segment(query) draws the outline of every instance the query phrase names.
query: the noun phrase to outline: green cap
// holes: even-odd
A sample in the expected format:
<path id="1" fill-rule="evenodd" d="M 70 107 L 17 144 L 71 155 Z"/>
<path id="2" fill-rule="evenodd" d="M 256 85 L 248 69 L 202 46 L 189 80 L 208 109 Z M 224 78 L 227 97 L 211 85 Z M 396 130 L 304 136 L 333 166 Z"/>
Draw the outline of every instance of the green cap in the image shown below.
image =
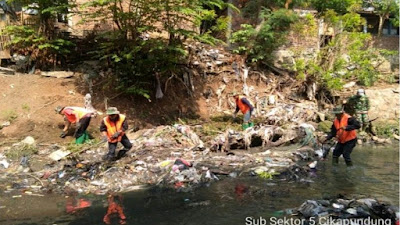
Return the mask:
<path id="1" fill-rule="evenodd" d="M 332 113 L 335 114 L 340 114 L 344 112 L 343 107 L 341 106 L 337 106 L 333 108 Z"/>
<path id="2" fill-rule="evenodd" d="M 117 109 L 116 107 L 109 107 L 106 112 L 107 115 L 111 115 L 120 114 L 120 113 Z"/>
<path id="3" fill-rule="evenodd" d="M 66 107 L 61 106 L 57 106 L 55 109 L 56 113 L 58 114 Z"/>

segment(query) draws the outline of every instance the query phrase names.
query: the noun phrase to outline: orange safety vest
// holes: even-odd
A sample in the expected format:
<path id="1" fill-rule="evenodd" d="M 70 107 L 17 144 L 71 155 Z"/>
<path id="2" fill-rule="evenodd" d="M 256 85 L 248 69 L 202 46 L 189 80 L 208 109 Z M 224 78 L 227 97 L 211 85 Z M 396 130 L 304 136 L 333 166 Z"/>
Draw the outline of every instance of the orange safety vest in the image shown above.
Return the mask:
<path id="1" fill-rule="evenodd" d="M 335 126 L 337 132 L 336 135 L 337 138 L 339 143 L 343 143 L 342 144 L 351 140 L 355 139 L 357 136 L 356 130 L 348 131 L 341 129 L 339 130 L 340 127 L 346 127 L 348 124 L 348 120 L 351 116 L 345 113 L 344 113 L 340 121 L 336 118 L 334 122 L 334 126 Z"/>
<path id="2" fill-rule="evenodd" d="M 72 112 L 74 113 L 64 113 L 64 114 L 69 122 L 74 123 L 78 121 L 89 114 L 90 114 L 90 112 L 84 108 L 78 107 L 65 107 L 64 110 L 72 109 Z M 78 115 L 78 118 L 76 118 L 75 113 Z"/>
<path id="3" fill-rule="evenodd" d="M 104 123 L 107 128 L 107 132 L 108 142 L 113 143 L 120 142 L 124 133 L 122 131 L 122 125 L 125 120 L 126 116 L 122 114 L 119 114 L 119 120 L 114 123 L 114 122 L 110 120 L 108 116 L 103 119 Z M 111 138 L 116 132 L 120 132 L 121 133 L 117 139 L 111 139 Z"/>
<path id="4" fill-rule="evenodd" d="M 245 105 L 242 101 L 242 98 L 244 98 L 243 96 L 239 96 L 236 100 L 236 104 L 239 108 L 240 110 L 243 114 L 248 113 L 246 112 L 250 110 L 250 108 L 246 103 Z"/>

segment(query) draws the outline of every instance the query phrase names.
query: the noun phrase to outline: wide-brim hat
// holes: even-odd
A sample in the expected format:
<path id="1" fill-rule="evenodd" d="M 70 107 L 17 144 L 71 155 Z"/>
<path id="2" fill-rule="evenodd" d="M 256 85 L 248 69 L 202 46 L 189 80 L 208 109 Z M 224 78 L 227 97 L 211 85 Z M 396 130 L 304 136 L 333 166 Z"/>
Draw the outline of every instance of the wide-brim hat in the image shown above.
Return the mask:
<path id="1" fill-rule="evenodd" d="M 333 114 L 340 114 L 344 112 L 343 108 L 341 107 L 343 106 L 336 106 L 338 107 L 334 107 L 332 111 Z"/>
<path id="2" fill-rule="evenodd" d="M 106 110 L 106 114 L 109 115 L 111 115 L 120 114 L 120 113 L 117 109 L 116 107 L 110 107 Z"/>

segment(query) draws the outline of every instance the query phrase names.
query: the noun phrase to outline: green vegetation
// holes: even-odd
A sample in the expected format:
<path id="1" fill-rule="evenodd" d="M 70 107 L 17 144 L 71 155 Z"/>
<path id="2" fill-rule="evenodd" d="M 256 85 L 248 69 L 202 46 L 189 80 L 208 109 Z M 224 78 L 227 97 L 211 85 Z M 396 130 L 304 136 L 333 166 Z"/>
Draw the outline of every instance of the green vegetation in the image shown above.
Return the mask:
<path id="1" fill-rule="evenodd" d="M 390 15 L 395 15 L 395 19 L 391 19 L 394 24 L 397 25 L 399 24 L 399 1 L 397 0 L 372 0 L 364 2 L 365 6 L 370 6 L 374 7 L 375 10 L 379 16 L 379 20 L 378 35 L 379 37 L 382 33 L 383 25 L 386 20 L 388 20 Z"/>
<path id="2" fill-rule="evenodd" d="M 100 61 L 101 69 L 110 71 L 92 79 L 102 79 L 101 92 L 117 92 L 116 97 L 122 94 L 143 96 L 149 100 L 156 79 L 177 78 L 185 72 L 190 52 L 185 46 L 186 41 L 197 41 L 208 44 L 224 44 L 231 19 L 225 14 L 227 7 L 243 15 L 243 22 L 240 29 L 233 33 L 229 40 L 233 45 L 233 52 L 244 55 L 248 62 L 260 68 L 271 66 L 273 51 L 288 43 L 287 37 L 290 31 L 300 39 L 316 36 L 318 31 L 317 19 L 323 19 L 325 24 L 334 31 L 335 35 L 327 37 L 315 59 L 296 58 L 294 68 L 286 68 L 295 71 L 295 77 L 302 82 L 315 81 L 326 90 L 340 90 L 345 82 L 356 79 L 360 85 L 372 86 L 379 79 L 376 65 L 380 63 L 379 49 L 370 48 L 371 36 L 360 32 L 366 22 L 358 12 L 364 7 L 374 6 L 380 18 L 379 33 L 391 14 L 397 16 L 390 21 L 398 25 L 398 0 L 274 0 L 251 0 L 238 3 L 242 11 L 223 0 L 168 0 L 164 1 L 118 0 L 97 0 L 89 1 L 78 7 L 73 1 L 61 0 L 11 0 L 7 2 L 16 2 L 26 8 L 37 10 L 38 15 L 31 17 L 38 21 L 32 25 L 14 25 L 6 27 L 3 32 L 13 37 L 8 46 L 15 52 L 29 57 L 30 69 L 34 65 L 39 69 L 46 69 L 67 66 L 68 59 L 73 56 L 73 47 L 78 45 L 75 40 L 67 38 L 54 26 L 57 18 L 65 18 L 79 12 L 83 18 L 82 23 L 111 23 L 115 29 L 105 30 L 94 30 L 90 38 L 90 48 L 85 53 L 86 57 Z M 317 15 L 310 14 L 300 17 L 292 9 L 297 6 L 316 9 Z"/>
<path id="3" fill-rule="evenodd" d="M 84 19 L 88 21 L 93 20 L 100 21 L 112 18 L 117 29 L 112 31 L 102 32 L 97 35 L 96 41 L 100 45 L 91 52 L 94 59 L 104 61 L 113 72 L 107 79 L 105 89 L 115 89 L 120 92 L 142 96 L 150 99 L 149 90 L 157 72 L 161 76 L 169 76 L 180 73 L 181 68 L 176 66 L 185 62 L 188 54 L 183 44 L 186 39 L 198 40 L 209 44 L 213 44 L 221 41 L 210 35 L 214 31 L 223 31 L 227 26 L 227 18 L 216 16 L 215 9 L 222 10 L 230 5 L 221 0 L 206 1 L 202 0 L 194 0 L 142 1 L 132 0 L 128 1 L 130 7 L 123 7 L 122 0 L 111 1 L 95 0 L 85 4 L 85 8 L 90 8 L 91 14 Z M 216 20 L 216 25 L 204 29 L 199 35 L 195 30 L 204 22 L 208 22 Z M 151 32 L 163 32 L 167 33 L 166 37 L 161 35 L 149 37 Z"/>
<path id="4" fill-rule="evenodd" d="M 394 134 L 399 135 L 399 121 L 393 121 L 391 122 L 385 121 L 383 122 L 373 122 L 373 125 L 375 129 L 376 133 L 377 136 L 384 137 L 393 137 Z"/>
<path id="5" fill-rule="evenodd" d="M 242 29 L 232 34 L 231 42 L 236 44 L 235 53 L 247 55 L 249 61 L 267 65 L 272 59 L 272 55 L 270 53 L 285 43 L 287 34 L 291 25 L 299 18 L 292 10 L 280 9 L 276 11 L 272 11 L 265 9 L 261 13 L 261 17 L 263 20 L 258 30 L 250 24 L 242 24 Z"/>
<path id="6" fill-rule="evenodd" d="M 18 115 L 16 111 L 14 110 L 3 110 L 1 113 L 1 115 L 2 119 L 10 122 L 11 123 L 15 121 L 18 117 Z"/>
<path id="7" fill-rule="evenodd" d="M 296 60 L 296 67 L 297 79 L 302 80 L 311 79 L 316 81 L 323 87 L 328 90 L 341 90 L 345 82 L 349 80 L 357 80 L 360 85 L 371 86 L 378 80 L 379 75 L 376 66 L 382 60 L 377 49 L 369 47 L 371 40 L 371 34 L 360 32 L 361 28 L 366 22 L 359 14 L 352 12 L 340 15 L 333 10 L 329 9 L 322 15 L 328 26 L 337 30 L 341 29 L 342 31 L 331 37 L 326 46 L 322 47 L 316 59 L 306 63 L 301 59 Z"/>
<path id="8" fill-rule="evenodd" d="M 30 106 L 26 103 L 25 103 L 21 105 L 22 110 L 26 111 L 27 112 L 31 111 L 30 110 Z"/>
<path id="9" fill-rule="evenodd" d="M 11 159 L 19 159 L 23 156 L 30 156 L 38 153 L 38 149 L 35 145 L 23 144 L 19 143 L 21 144 L 16 145 L 5 151 L 5 156 Z"/>
<path id="10" fill-rule="evenodd" d="M 62 34 L 56 31 L 54 24 L 58 15 L 66 15 L 69 9 L 75 7 L 66 0 L 55 0 L 51 1 L 45 0 L 11 0 L 7 2 L 17 2 L 23 7 L 39 11 L 36 20 L 39 22 L 32 25 L 14 25 L 8 26 L 4 29 L 3 34 L 12 36 L 11 42 L 7 44 L 13 51 L 25 56 L 28 56 L 30 61 L 35 62 L 36 67 L 47 68 L 53 66 L 61 65 L 61 62 L 65 61 L 74 43 L 63 38 Z"/>
<path id="11" fill-rule="evenodd" d="M 264 172 L 260 172 L 258 175 L 260 178 L 265 179 L 272 179 L 273 177 L 274 176 L 279 174 L 275 172 L 270 172 L 262 171 Z"/>

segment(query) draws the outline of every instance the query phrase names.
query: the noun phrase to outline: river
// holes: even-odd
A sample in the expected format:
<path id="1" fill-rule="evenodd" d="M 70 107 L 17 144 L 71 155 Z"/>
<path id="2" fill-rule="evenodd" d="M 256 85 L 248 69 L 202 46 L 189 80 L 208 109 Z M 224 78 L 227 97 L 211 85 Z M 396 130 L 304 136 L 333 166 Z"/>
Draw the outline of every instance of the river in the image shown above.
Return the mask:
<path id="1" fill-rule="evenodd" d="M 346 168 L 342 157 L 338 167 L 332 167 L 331 161 L 318 162 L 317 171 L 301 181 L 271 180 L 265 180 L 244 175 L 239 178 L 226 178 L 198 189 L 193 192 L 177 192 L 173 190 L 164 190 L 157 187 L 125 194 L 122 197 L 122 203 L 127 220 L 127 224 L 142 225 L 192 225 L 245 224 L 249 218 L 269 218 L 282 215 L 279 211 L 298 207 L 307 199 L 320 199 L 343 195 L 347 197 L 372 197 L 395 206 L 399 206 L 399 151 L 398 146 L 377 147 L 369 146 L 358 146 L 353 152 L 352 156 L 355 167 L 350 169 Z M 104 224 L 103 218 L 107 210 L 107 200 L 105 196 L 81 196 L 92 201 L 92 206 L 70 215 L 65 212 L 66 199 L 61 196 L 48 195 L 44 197 L 24 196 L 20 198 L 12 198 L 11 195 L 1 194 L 0 217 L 0 224 L 8 224 L 29 225 L 40 224 L 97 225 Z M 237 191 L 238 187 L 247 190 L 242 193 Z M 118 224 L 118 220 L 112 220 L 113 224 Z"/>

